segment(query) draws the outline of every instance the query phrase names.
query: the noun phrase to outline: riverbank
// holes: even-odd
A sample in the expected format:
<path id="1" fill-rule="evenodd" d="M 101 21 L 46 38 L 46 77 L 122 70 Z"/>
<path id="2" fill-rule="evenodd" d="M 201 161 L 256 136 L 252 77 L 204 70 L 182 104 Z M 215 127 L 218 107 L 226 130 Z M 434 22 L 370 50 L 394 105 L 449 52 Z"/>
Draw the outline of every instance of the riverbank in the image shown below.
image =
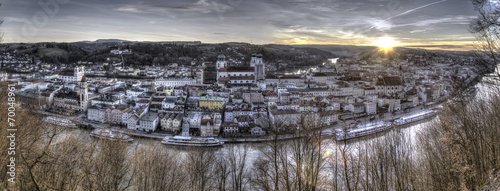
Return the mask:
<path id="1" fill-rule="evenodd" d="M 226 143 L 257 143 L 275 141 L 284 141 L 299 138 L 306 135 L 294 134 L 287 134 L 283 135 L 279 135 L 275 136 L 270 135 L 257 137 L 214 137 Z M 444 99 L 430 105 L 422 106 L 418 106 L 414 108 L 411 108 L 409 112 L 404 112 L 400 111 L 395 113 L 386 113 L 381 117 L 375 120 L 370 123 L 383 121 L 390 122 L 394 120 L 402 117 L 409 116 L 415 113 L 433 109 L 440 107 L 441 105 L 446 99 Z M 153 139 L 161 141 L 166 137 L 173 137 L 173 135 L 168 133 L 162 133 L 158 132 L 148 133 L 142 131 L 132 130 L 124 128 L 115 127 L 111 127 L 112 131 L 123 133 L 133 137 L 146 138 Z M 315 133 L 323 137 L 335 139 L 336 129 L 342 128 L 342 124 L 334 124 L 336 125 L 327 126 L 322 128 Z M 106 124 L 100 124 L 84 120 L 83 115 L 76 117 L 72 117 L 73 121 L 80 127 L 84 126 L 92 128 L 105 128 L 104 125 Z M 365 122 L 369 121 L 369 117 L 362 117 L 355 120 L 360 122 L 364 121 Z M 394 128 L 402 128 L 393 125 L 392 127 L 382 132 L 378 132 L 373 134 L 382 133 L 391 130 Z M 428 120 L 419 120 L 421 121 L 412 122 L 411 125 L 415 125 L 426 121 Z M 48 115 L 58 115 L 46 112 L 42 112 L 43 114 Z M 355 121 L 352 119 L 351 123 Z M 361 137 L 357 137 L 356 139 Z"/>
<path id="2" fill-rule="evenodd" d="M 295 139 L 299 138 L 307 135 L 293 134 L 287 134 L 285 135 L 270 136 L 252 137 L 241 138 L 231 137 L 232 138 L 224 137 L 214 137 L 226 143 L 258 143 L 274 141 L 283 141 Z M 126 134 L 130 136 L 146 138 L 161 140 L 166 137 L 173 137 L 173 134 L 163 133 L 156 133 L 158 132 L 149 133 L 133 130 L 116 128 L 112 130 L 114 131 Z M 340 124 L 336 124 L 331 126 L 323 128 L 316 133 L 323 137 L 335 139 L 335 134 L 336 130 L 342 126 Z M 400 126 L 396 126 L 394 125 L 386 130 L 387 131 L 391 130 L 395 128 L 403 128 L 409 125 L 416 125 L 428 121 L 427 119 L 424 119 Z M 416 112 L 421 112 L 422 108 L 414 108 L 420 111 L 414 111 L 402 114 L 397 114 L 392 116 L 393 118 L 391 122 L 395 119 L 406 116 L 410 116 Z M 440 106 L 440 104 L 435 104 L 429 107 L 429 106 L 424 110 L 429 110 L 434 109 Z M 379 133 L 384 133 L 382 132 L 376 132 Z"/>

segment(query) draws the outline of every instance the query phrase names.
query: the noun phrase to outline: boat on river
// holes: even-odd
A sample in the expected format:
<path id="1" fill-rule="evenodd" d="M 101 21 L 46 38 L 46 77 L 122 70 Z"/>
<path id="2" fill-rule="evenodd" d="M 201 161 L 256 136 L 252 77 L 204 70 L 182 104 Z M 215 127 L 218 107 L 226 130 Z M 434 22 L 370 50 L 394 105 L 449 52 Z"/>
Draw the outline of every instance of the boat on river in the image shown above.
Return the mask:
<path id="1" fill-rule="evenodd" d="M 163 144 L 177 146 L 199 147 L 214 147 L 221 146 L 225 143 L 214 138 L 195 138 L 188 136 L 175 136 L 173 137 L 166 137 L 160 142 Z"/>
<path id="2" fill-rule="evenodd" d="M 422 120 L 428 118 L 438 115 L 436 110 L 428 110 L 430 111 L 425 111 L 414 114 L 407 116 L 402 117 L 398 119 L 394 120 L 394 125 L 399 126 L 405 125 L 408 124 Z"/>
<path id="3" fill-rule="evenodd" d="M 345 131 L 340 129 L 337 129 L 336 136 L 336 140 L 340 141 L 364 136 L 373 134 L 387 130 L 391 128 L 392 127 L 392 123 L 390 122 L 380 121 L 378 122 L 361 125 L 357 125 L 354 129 L 350 129 Z"/>
<path id="4" fill-rule="evenodd" d="M 131 137 L 125 134 L 118 132 L 114 132 L 108 129 L 94 129 L 90 134 L 90 136 L 94 137 L 99 138 L 110 140 L 123 141 L 132 142 L 133 140 Z"/>

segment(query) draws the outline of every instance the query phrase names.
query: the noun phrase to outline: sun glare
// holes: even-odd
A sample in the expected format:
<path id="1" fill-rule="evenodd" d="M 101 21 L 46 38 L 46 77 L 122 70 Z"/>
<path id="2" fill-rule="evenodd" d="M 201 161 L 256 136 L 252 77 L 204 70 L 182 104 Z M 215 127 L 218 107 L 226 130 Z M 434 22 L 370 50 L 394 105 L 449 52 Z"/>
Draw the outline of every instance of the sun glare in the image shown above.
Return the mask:
<path id="1" fill-rule="evenodd" d="M 394 47 L 399 45 L 400 44 L 391 37 L 381 37 L 371 43 L 374 44 L 372 45 L 378 46 L 380 51 L 384 51 L 387 55 L 388 52 L 392 51 Z"/>

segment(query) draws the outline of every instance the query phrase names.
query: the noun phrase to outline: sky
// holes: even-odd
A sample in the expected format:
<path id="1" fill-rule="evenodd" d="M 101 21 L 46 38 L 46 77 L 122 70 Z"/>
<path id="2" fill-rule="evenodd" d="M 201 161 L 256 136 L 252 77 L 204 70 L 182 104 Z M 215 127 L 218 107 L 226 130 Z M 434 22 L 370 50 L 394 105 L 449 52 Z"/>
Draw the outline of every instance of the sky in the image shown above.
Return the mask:
<path id="1" fill-rule="evenodd" d="M 375 41 L 383 37 L 393 38 L 400 46 L 436 49 L 464 50 L 473 49 L 474 36 L 468 32 L 469 21 L 479 15 L 469 0 L 141 0 L 137 1 L 123 0 L 3 0 L 0 9 L 0 17 L 4 22 L 0 27 L 5 43 L 16 42 L 70 42 L 103 39 L 119 39 L 137 41 L 201 41 L 205 43 L 236 42 L 244 42 L 256 44 L 334 44 L 359 45 L 371 45 Z"/>

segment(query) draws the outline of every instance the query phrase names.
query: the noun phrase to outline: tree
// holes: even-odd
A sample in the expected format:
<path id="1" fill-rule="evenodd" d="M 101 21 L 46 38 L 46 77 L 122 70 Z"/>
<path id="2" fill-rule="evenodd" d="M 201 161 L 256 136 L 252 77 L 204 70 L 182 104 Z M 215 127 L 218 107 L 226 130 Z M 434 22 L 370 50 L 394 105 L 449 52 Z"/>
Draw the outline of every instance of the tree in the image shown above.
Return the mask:
<path id="1" fill-rule="evenodd" d="M 132 183 L 135 190 L 143 191 L 152 190 L 182 190 L 187 188 L 187 175 L 184 171 L 184 166 L 179 158 L 164 149 L 156 149 L 163 146 L 157 143 L 155 144 L 147 144 L 139 146 L 135 151 L 133 159 L 134 173 Z"/>
<path id="2" fill-rule="evenodd" d="M 477 41 L 478 41 L 476 45 L 478 49 L 484 51 L 492 61 L 486 62 L 481 62 L 481 64 L 489 69 L 489 72 L 492 72 L 499 62 L 500 40 L 500 5 L 497 1 L 485 0 L 472 0 L 473 5 L 475 6 L 479 14 L 478 18 L 474 19 L 471 23 L 470 27 L 470 31 L 476 36 Z M 496 74 L 500 76 L 500 71 Z"/>
<path id="3" fill-rule="evenodd" d="M 0 34 L 0 43 L 3 42 L 3 34 L 4 33 Z M 5 20 L 0 20 L 0 26 L 4 21 Z M 1 4 L 0 2 L 0 6 L 1 8 Z"/>
<path id="4" fill-rule="evenodd" d="M 300 128 L 296 130 L 296 135 L 299 137 L 292 140 L 284 141 L 278 140 L 279 130 L 284 124 L 276 122 L 270 132 L 274 139 L 270 141 L 260 148 L 259 159 L 255 161 L 253 169 L 254 175 L 252 180 L 255 189 L 260 190 L 309 190 L 307 191 L 321 190 L 320 186 L 325 184 L 325 164 L 323 138 L 320 137 L 318 115 L 310 114 L 302 117 Z"/>
<path id="5" fill-rule="evenodd" d="M 188 179 L 190 183 L 189 187 L 192 190 L 199 190 L 201 191 L 206 190 L 214 185 L 213 181 L 214 182 L 212 174 L 214 170 L 214 161 L 216 160 L 216 156 L 214 152 L 205 148 L 192 148 L 188 153 L 185 161 L 186 169 L 185 173 L 188 175 Z"/>
<path id="6" fill-rule="evenodd" d="M 223 155 L 227 158 L 226 160 L 230 168 L 229 169 L 230 182 L 231 186 L 229 190 L 240 191 L 245 190 L 249 178 L 248 175 L 247 168 L 248 145 L 243 145 L 242 147 L 234 146 L 229 147 L 227 152 Z"/>

